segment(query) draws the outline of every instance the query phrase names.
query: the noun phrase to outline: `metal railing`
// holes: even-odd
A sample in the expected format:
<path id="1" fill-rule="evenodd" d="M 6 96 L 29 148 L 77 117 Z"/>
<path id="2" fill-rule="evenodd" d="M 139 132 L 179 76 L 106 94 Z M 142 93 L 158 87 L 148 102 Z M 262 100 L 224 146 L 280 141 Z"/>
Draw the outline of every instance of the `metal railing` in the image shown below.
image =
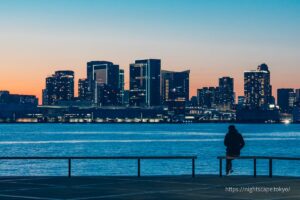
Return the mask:
<path id="1" fill-rule="evenodd" d="M 269 177 L 272 178 L 273 176 L 273 160 L 279 160 L 296 161 L 300 161 L 300 158 L 290 157 L 281 157 L 263 156 L 241 156 L 239 157 L 234 157 L 234 159 L 251 160 L 253 160 L 253 176 L 256 177 L 257 175 L 257 160 L 269 160 Z M 225 160 L 226 160 L 226 156 L 220 156 L 216 158 L 219 159 L 219 176 L 221 177 L 224 175 L 222 174 L 223 170 L 222 161 Z"/>
<path id="2" fill-rule="evenodd" d="M 192 177 L 195 177 L 195 161 L 197 158 L 197 156 L 94 156 L 86 157 L 88 156 L 61 157 L 41 157 L 37 156 L 35 157 L 0 157 L 0 160 L 64 160 L 68 161 L 68 177 L 72 177 L 72 161 L 77 160 L 137 160 L 137 176 L 141 178 L 141 160 L 191 160 L 192 170 Z"/>

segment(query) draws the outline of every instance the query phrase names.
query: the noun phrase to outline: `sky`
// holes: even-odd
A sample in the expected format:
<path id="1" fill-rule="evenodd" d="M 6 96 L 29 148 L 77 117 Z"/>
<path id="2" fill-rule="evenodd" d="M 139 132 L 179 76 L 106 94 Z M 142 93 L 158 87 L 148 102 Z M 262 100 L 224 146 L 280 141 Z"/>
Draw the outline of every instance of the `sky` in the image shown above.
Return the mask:
<path id="1" fill-rule="evenodd" d="M 196 89 L 207 86 L 217 86 L 219 77 L 230 76 L 235 79 L 235 88 L 237 95 L 243 95 L 243 71 L 254 69 L 261 63 L 265 63 L 270 67 L 274 95 L 276 95 L 276 89 L 285 87 L 300 88 L 299 70 L 300 64 L 300 0 L 294 0 L 25 0 L 0 0 L 0 90 L 8 90 L 12 93 L 27 94 L 35 94 L 41 101 L 41 92 L 45 85 L 45 78 L 50 75 L 56 70 L 74 70 L 77 85 L 77 79 L 86 77 L 86 62 L 93 60 L 107 60 L 119 65 L 125 69 L 125 82 L 128 89 L 129 73 L 129 65 L 137 59 L 152 58 L 162 59 L 162 69 L 180 71 L 190 69 L 190 95 L 196 95 Z"/>

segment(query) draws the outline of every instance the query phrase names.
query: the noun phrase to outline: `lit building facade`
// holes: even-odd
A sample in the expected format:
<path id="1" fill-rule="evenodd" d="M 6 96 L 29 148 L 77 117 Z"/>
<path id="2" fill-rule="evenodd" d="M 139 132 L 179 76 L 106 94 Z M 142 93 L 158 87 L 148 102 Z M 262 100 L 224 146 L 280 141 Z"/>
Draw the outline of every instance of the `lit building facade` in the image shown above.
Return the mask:
<path id="1" fill-rule="evenodd" d="M 111 62 L 105 61 L 92 61 L 87 63 L 87 73 L 88 85 L 92 97 L 92 101 L 95 105 L 99 106 L 103 106 L 108 104 L 109 102 L 109 105 L 116 105 L 117 103 L 117 96 L 119 89 L 119 65 L 116 65 Z M 112 99 L 105 99 L 107 98 L 114 98 Z"/>
<path id="2" fill-rule="evenodd" d="M 250 109 L 268 109 L 270 105 L 274 103 L 274 99 L 272 95 L 272 87 L 270 81 L 270 72 L 267 65 L 265 64 L 261 64 L 263 65 L 258 66 L 257 70 L 248 71 L 244 72 L 244 88 L 245 104 L 244 106 Z"/>
<path id="3" fill-rule="evenodd" d="M 124 105 L 125 99 L 124 95 L 125 81 L 124 76 L 125 78 L 124 71 L 125 70 L 121 69 L 119 71 L 119 89 L 118 100 L 118 104 L 120 105 Z"/>
<path id="4" fill-rule="evenodd" d="M 300 102 L 300 89 L 296 89 L 295 91 L 296 95 L 296 102 Z"/>
<path id="5" fill-rule="evenodd" d="M 191 71 L 188 70 L 180 72 L 166 71 L 161 71 L 161 88 L 162 102 L 163 104 L 168 106 L 170 110 L 174 111 L 176 115 L 177 114 L 182 114 L 184 113 L 186 104 L 189 100 L 189 78 L 190 72 Z"/>
<path id="6" fill-rule="evenodd" d="M 91 99 L 91 94 L 90 92 L 88 79 L 79 79 L 78 82 L 78 96 L 79 100 L 84 101 L 90 101 Z"/>
<path id="7" fill-rule="evenodd" d="M 203 87 L 202 89 L 198 89 L 197 92 L 198 106 L 204 108 L 216 108 L 219 104 L 219 88 L 217 87 Z"/>
<path id="8" fill-rule="evenodd" d="M 234 106 L 235 102 L 234 83 L 234 79 L 230 77 L 223 77 L 219 79 L 219 98 L 218 105 L 220 109 L 225 110 L 232 110 Z"/>
<path id="9" fill-rule="evenodd" d="M 163 103 L 170 101 L 180 100 L 181 101 L 188 101 L 189 99 L 189 79 L 190 71 L 188 70 L 186 71 L 179 72 L 167 71 L 162 71 L 161 74 L 162 83 L 161 81 L 162 93 L 162 99 Z"/>
<path id="10" fill-rule="evenodd" d="M 244 96 L 238 96 L 238 105 L 239 107 L 243 107 L 244 106 L 245 98 Z"/>
<path id="11" fill-rule="evenodd" d="M 300 123 L 300 102 L 298 102 L 300 101 L 296 102 L 294 107 L 293 110 L 293 122 L 296 123 Z"/>
<path id="12" fill-rule="evenodd" d="M 279 107 L 281 112 L 284 113 L 291 113 L 293 109 L 294 105 L 294 104 L 296 101 L 296 94 L 292 88 L 282 88 L 277 90 L 277 103 Z"/>
<path id="13" fill-rule="evenodd" d="M 136 60 L 134 64 L 130 64 L 130 93 L 129 102 L 131 106 L 139 106 L 144 107 L 159 106 L 161 101 L 160 94 L 160 82 L 161 64 L 161 60 L 157 59 L 148 59 L 144 60 Z"/>
<path id="14" fill-rule="evenodd" d="M 55 105 L 60 101 L 69 101 L 74 99 L 74 72 L 69 70 L 66 70 L 62 71 L 57 71 L 51 76 L 46 78 L 46 86 L 44 90 L 43 91 L 43 105 Z"/>

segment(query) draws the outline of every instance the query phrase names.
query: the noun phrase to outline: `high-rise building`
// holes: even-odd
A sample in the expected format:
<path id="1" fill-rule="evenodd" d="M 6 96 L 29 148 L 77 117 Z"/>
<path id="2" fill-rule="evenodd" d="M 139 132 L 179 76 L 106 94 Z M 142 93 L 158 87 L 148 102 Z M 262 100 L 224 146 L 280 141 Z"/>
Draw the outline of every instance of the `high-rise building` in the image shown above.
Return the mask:
<path id="1" fill-rule="evenodd" d="M 197 107 L 198 105 L 198 101 L 197 96 L 192 96 L 190 100 L 189 106 L 192 107 Z"/>
<path id="2" fill-rule="evenodd" d="M 235 102 L 234 84 L 234 79 L 229 77 L 223 77 L 219 79 L 219 107 L 224 110 L 229 110 L 233 109 Z"/>
<path id="3" fill-rule="evenodd" d="M 90 101 L 91 99 L 91 94 L 90 92 L 88 79 L 79 79 L 78 84 L 78 96 L 79 100 L 84 101 Z"/>
<path id="4" fill-rule="evenodd" d="M 289 106 L 291 110 L 293 109 L 295 102 L 296 104 L 296 100 L 297 100 L 295 91 L 291 91 L 289 94 Z"/>
<path id="5" fill-rule="evenodd" d="M 125 70 L 121 69 L 119 71 L 119 92 L 118 97 L 119 101 L 118 99 L 119 103 L 117 104 L 121 105 L 124 105 L 124 88 L 125 84 L 124 79 L 124 71 Z"/>
<path id="6" fill-rule="evenodd" d="M 113 105 L 117 104 L 117 97 L 119 86 L 119 65 L 116 65 L 111 62 L 103 61 L 92 61 L 87 63 L 87 75 L 88 83 L 91 95 L 92 95 L 92 102 L 99 106 L 110 104 Z M 115 98 L 113 99 L 102 99 L 104 98 Z"/>
<path id="7" fill-rule="evenodd" d="M 42 103 L 44 105 L 54 105 L 57 101 L 57 97 L 55 93 L 55 87 L 56 87 L 54 75 L 51 76 L 46 78 L 46 85 L 45 89 L 42 90 L 42 98 L 43 96 Z"/>
<path id="8" fill-rule="evenodd" d="M 300 101 L 296 102 L 294 107 L 293 110 L 293 122 L 296 123 L 300 123 L 300 102 L 298 102 Z"/>
<path id="9" fill-rule="evenodd" d="M 130 106 L 156 106 L 160 105 L 160 82 L 161 64 L 161 60 L 157 59 L 148 59 L 144 60 L 136 60 L 134 64 L 130 64 Z"/>
<path id="10" fill-rule="evenodd" d="M 296 102 L 300 102 L 300 89 L 296 89 L 295 91 L 296 95 Z"/>
<path id="11" fill-rule="evenodd" d="M 188 70 L 180 72 L 168 71 L 163 71 L 165 70 L 161 71 L 161 88 L 162 102 L 163 104 L 168 106 L 169 110 L 174 112 L 174 114 L 184 114 L 185 110 L 186 103 L 190 102 L 189 101 L 189 77 L 190 71 Z"/>
<path id="12" fill-rule="evenodd" d="M 189 99 L 189 77 L 190 71 L 188 70 L 180 72 L 167 71 L 163 70 L 161 72 L 161 78 L 162 80 L 161 85 L 162 90 L 161 92 L 163 104 L 169 101 L 188 101 Z"/>
<path id="13" fill-rule="evenodd" d="M 54 105 L 58 103 L 60 101 L 66 101 L 73 100 L 74 96 L 74 72 L 69 70 L 64 70 L 66 71 L 57 71 L 51 76 L 46 78 L 46 87 L 43 91 L 43 105 Z"/>
<path id="14" fill-rule="evenodd" d="M 204 88 L 200 89 L 197 90 L 198 106 L 205 108 L 216 108 L 219 103 L 219 88 L 217 87 L 202 87 Z"/>
<path id="15" fill-rule="evenodd" d="M 97 85 L 97 92 L 98 106 L 117 106 L 118 104 L 118 97 L 119 91 L 111 86 L 106 84 L 100 84 L 102 85 Z"/>
<path id="16" fill-rule="evenodd" d="M 129 105 L 129 104 L 130 90 L 124 90 L 124 104 L 122 105 L 127 106 Z"/>
<path id="17" fill-rule="evenodd" d="M 245 103 L 245 107 L 249 108 L 250 109 L 268 109 L 270 105 L 270 104 L 274 103 L 274 98 L 272 95 L 272 87 L 270 83 L 270 72 L 267 65 L 265 64 L 261 64 L 263 65 L 258 66 L 257 70 L 248 71 L 244 72 L 244 89 Z"/>
<path id="18" fill-rule="evenodd" d="M 42 105 L 51 105 L 49 102 L 48 93 L 47 89 L 42 89 Z"/>
<path id="19" fill-rule="evenodd" d="M 291 108 L 290 103 L 291 105 L 291 96 L 293 96 L 292 93 L 294 93 L 294 89 L 290 88 L 282 88 L 277 90 L 277 103 L 281 111 L 281 112 L 286 113 L 290 113 L 292 111 Z"/>
<path id="20" fill-rule="evenodd" d="M 244 96 L 238 96 L 238 105 L 239 107 L 243 107 L 244 106 L 245 98 Z"/>

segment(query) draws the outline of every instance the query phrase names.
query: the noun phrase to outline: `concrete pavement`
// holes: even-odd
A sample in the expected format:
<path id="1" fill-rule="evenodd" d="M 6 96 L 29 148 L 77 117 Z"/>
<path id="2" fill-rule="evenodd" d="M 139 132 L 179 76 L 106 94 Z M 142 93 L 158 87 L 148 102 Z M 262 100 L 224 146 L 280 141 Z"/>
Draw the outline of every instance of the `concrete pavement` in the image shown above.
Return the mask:
<path id="1" fill-rule="evenodd" d="M 70 199 L 74 200 L 105 199 L 126 199 L 130 200 L 153 199 L 189 199 L 193 200 L 206 199 L 271 199 L 275 200 L 286 199 L 300 199 L 300 178 L 278 177 L 256 177 L 258 178 L 239 176 L 226 177 L 210 176 L 198 176 L 194 179 L 189 176 L 169 176 L 164 177 L 143 177 L 139 178 L 135 177 L 74 177 L 70 178 L 66 177 L 0 177 L 0 199 L 28 199 L 47 200 Z"/>

